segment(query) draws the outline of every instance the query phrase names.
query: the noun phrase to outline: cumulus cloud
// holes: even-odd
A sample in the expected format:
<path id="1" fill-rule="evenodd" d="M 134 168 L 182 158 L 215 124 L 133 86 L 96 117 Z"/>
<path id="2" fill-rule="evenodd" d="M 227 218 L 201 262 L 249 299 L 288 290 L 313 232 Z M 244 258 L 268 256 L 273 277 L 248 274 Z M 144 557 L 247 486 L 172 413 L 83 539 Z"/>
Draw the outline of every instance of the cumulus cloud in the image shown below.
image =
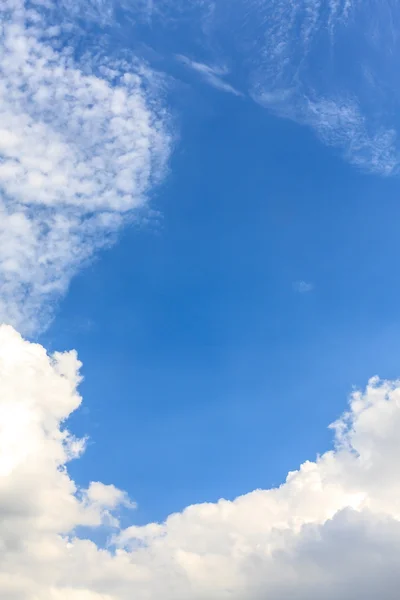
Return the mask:
<path id="1" fill-rule="evenodd" d="M 64 421 L 82 402 L 75 388 L 80 380 L 79 371 L 80 365 L 75 352 L 54 355 L 49 358 L 42 346 L 24 342 L 20 335 L 9 326 L 0 326 L 0 511 L 1 515 L 0 536 L 0 596 L 7 599 L 68 598 L 68 592 L 57 591 L 58 570 L 73 548 L 68 537 L 77 525 L 92 527 L 102 524 L 115 526 L 117 522 L 112 511 L 120 504 L 129 504 L 125 494 L 114 487 L 95 482 L 86 490 L 78 490 L 66 471 L 67 462 L 78 457 L 84 449 L 85 441 L 75 438 L 64 426 Z"/>
<path id="2" fill-rule="evenodd" d="M 87 55 L 79 63 L 69 43 L 62 38 L 59 27 L 47 27 L 45 9 L 42 5 L 39 10 L 28 9 L 21 0 L 5 0 L 0 9 L 1 28 L 0 33 L 0 271 L 0 321 L 10 323 L 27 333 L 31 333 L 47 323 L 51 313 L 50 306 L 66 289 L 73 274 L 92 254 L 95 249 L 107 242 L 131 211 L 145 203 L 149 190 L 162 176 L 169 153 L 170 141 L 166 126 L 166 116 L 158 102 L 153 76 L 142 65 L 96 60 Z"/>
<path id="3" fill-rule="evenodd" d="M 117 509 L 122 505 L 134 507 L 127 495 L 112 485 L 95 482 L 80 490 L 68 474 L 68 461 L 80 458 L 86 441 L 77 439 L 68 431 L 65 420 L 82 402 L 77 390 L 80 365 L 75 352 L 48 355 L 42 346 L 25 341 L 11 326 L 0 326 L 0 596 L 12 600 L 143 600 L 220 600 L 228 598 L 236 600 L 282 600 L 289 597 L 298 600 L 322 600 L 397 599 L 400 580 L 400 482 L 398 475 L 400 452 L 400 382 L 371 379 L 366 389 L 352 393 L 348 411 L 331 426 L 335 436 L 334 448 L 291 473 L 279 488 L 255 491 L 231 501 L 194 505 L 168 517 L 166 522 L 120 528 Z M 108 546 L 103 548 L 78 532 L 88 528 L 104 528 L 111 534 Z"/>

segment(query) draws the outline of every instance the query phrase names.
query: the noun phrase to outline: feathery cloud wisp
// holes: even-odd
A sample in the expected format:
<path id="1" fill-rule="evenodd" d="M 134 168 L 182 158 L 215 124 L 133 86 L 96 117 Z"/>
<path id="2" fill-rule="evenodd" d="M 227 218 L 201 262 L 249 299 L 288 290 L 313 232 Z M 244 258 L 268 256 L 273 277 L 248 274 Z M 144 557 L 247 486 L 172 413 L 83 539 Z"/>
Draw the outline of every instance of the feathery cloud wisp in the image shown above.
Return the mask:
<path id="1" fill-rule="evenodd" d="M 337 149 L 345 159 L 362 170 L 386 176 L 400 173 L 399 129 L 398 124 L 399 99 L 397 57 L 400 50 L 396 26 L 400 19 L 400 8 L 396 3 L 347 0 L 239 0 L 233 3 L 229 0 L 192 0 L 182 1 L 158 0 L 151 18 L 168 31 L 174 35 L 176 54 L 185 54 L 185 48 L 179 48 L 180 37 L 171 32 L 188 25 L 193 33 L 192 60 L 186 59 L 187 65 L 194 69 L 210 84 L 232 93 L 238 92 L 223 80 L 224 72 L 207 65 L 230 63 L 235 66 L 241 89 L 258 103 L 277 116 L 289 119 L 311 128 L 322 142 Z M 134 13 L 136 20 L 147 11 L 144 3 L 119 1 L 119 5 Z M 97 0 L 92 0 L 88 6 L 98 6 Z M 196 58 L 196 45 L 200 56 L 206 60 Z"/>
<path id="2" fill-rule="evenodd" d="M 221 91 L 227 92 L 239 96 L 243 95 L 238 90 L 228 83 L 223 80 L 223 76 L 227 74 L 227 72 L 224 68 L 218 67 L 214 67 L 198 62 L 192 60 L 182 55 L 177 55 L 177 59 L 186 66 L 191 69 L 200 74 L 201 77 L 210 85 Z"/>

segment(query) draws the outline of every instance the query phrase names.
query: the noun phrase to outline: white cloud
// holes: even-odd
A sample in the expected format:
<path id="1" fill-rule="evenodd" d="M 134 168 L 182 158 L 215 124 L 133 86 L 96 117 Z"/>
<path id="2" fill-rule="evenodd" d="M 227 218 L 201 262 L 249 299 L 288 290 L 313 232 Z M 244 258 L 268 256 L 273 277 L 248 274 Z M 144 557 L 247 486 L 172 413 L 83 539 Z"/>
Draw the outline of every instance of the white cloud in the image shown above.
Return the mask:
<path id="1" fill-rule="evenodd" d="M 59 51 L 52 44 L 57 31 L 50 29 L 51 39 L 45 42 L 46 23 L 41 13 L 26 9 L 23 2 L 8 0 L 0 9 L 0 188 L 0 286 L 2 292 L 0 302 L 0 321 L 11 323 L 29 334 L 48 322 L 50 305 L 65 291 L 72 276 L 83 262 L 88 259 L 96 248 L 108 242 L 112 233 L 119 227 L 129 212 L 145 203 L 148 191 L 162 176 L 170 146 L 165 114 L 158 104 L 152 75 L 139 64 L 128 65 L 124 63 L 102 65 L 99 59 L 91 62 L 87 55 L 81 65 L 74 60 L 70 47 Z"/>
<path id="2" fill-rule="evenodd" d="M 314 285 L 312 283 L 301 280 L 293 283 L 293 289 L 298 292 L 301 293 L 307 293 L 313 290 L 314 289 Z"/>
<path id="3" fill-rule="evenodd" d="M 305 0 L 295 3 L 288 0 L 273 0 L 273 2 L 243 2 L 242 10 L 246 4 L 253 26 L 262 28 L 262 35 L 251 47 L 251 57 L 247 50 L 242 59 L 252 66 L 248 69 L 251 94 L 255 101 L 277 115 L 310 127 L 325 144 L 338 148 L 349 162 L 366 171 L 382 175 L 396 174 L 399 170 L 400 158 L 397 137 L 397 107 L 398 87 L 393 58 L 397 53 L 397 41 L 391 30 L 394 22 L 400 18 L 400 12 L 396 9 L 390 10 L 385 2 L 374 5 L 356 0 L 332 0 L 326 4 L 318 0 Z M 243 49 L 249 47 L 249 39 L 243 39 Z M 386 40 L 379 45 L 373 41 L 379 38 Z M 352 52 L 347 51 L 351 44 Z"/>
<path id="4" fill-rule="evenodd" d="M 214 66 L 214 67 L 198 62 L 192 60 L 182 55 L 177 55 L 177 59 L 189 68 L 200 74 L 201 77 L 210 85 L 221 91 L 227 92 L 238 96 L 243 95 L 231 85 L 223 80 L 223 76 L 227 75 L 228 71 L 224 68 Z"/>
<path id="5" fill-rule="evenodd" d="M 80 364 L 74 352 L 49 357 L 41 346 L 24 341 L 11 327 L 1 326 L 0 335 L 0 597 L 12 600 L 160 600 L 220 600 L 228 598 L 235 600 L 285 600 L 321 600 L 397 599 L 400 578 L 400 479 L 397 474 L 400 455 L 400 382 L 382 382 L 375 378 L 370 381 L 365 391 L 353 393 L 348 411 L 332 427 L 335 433 L 335 448 L 290 474 L 280 488 L 255 491 L 234 500 L 190 506 L 181 513 L 173 514 L 164 522 L 120 529 L 118 522 L 118 505 L 132 506 L 126 494 L 113 486 L 95 482 L 85 490 L 79 490 L 67 472 L 68 460 L 79 457 L 84 449 L 84 442 L 73 437 L 65 427 L 65 420 L 82 403 L 77 391 Z M 107 549 L 73 533 L 79 525 L 114 529 L 114 538 Z"/>
<path id="6" fill-rule="evenodd" d="M 397 599 L 400 580 L 400 480 L 397 473 L 400 456 L 400 383 L 371 380 L 365 391 L 352 394 L 349 411 L 334 424 L 335 447 L 312 462 L 306 462 L 277 489 L 257 490 L 233 500 L 191 506 L 160 523 L 120 528 L 117 508 L 135 506 L 126 494 L 110 483 L 91 482 L 87 489 L 79 489 L 68 473 L 68 462 L 84 453 L 85 440 L 76 439 L 65 427 L 66 420 L 82 403 L 77 390 L 80 364 L 74 352 L 48 356 L 42 346 L 24 341 L 12 327 L 0 326 L 0 597 L 10 600 L 176 600 L 321 600 Z M 151 184 L 161 176 L 170 146 L 163 115 L 151 91 L 151 82 L 138 66 L 127 75 L 126 65 L 78 65 L 67 50 L 58 50 L 43 40 L 44 24 L 38 13 L 29 11 L 17 0 L 6 0 L 1 6 L 0 103 L 1 246 L 0 251 L 1 317 L 31 332 L 43 320 L 49 303 L 65 290 L 73 273 L 123 220 L 125 213 L 143 203 Z M 351 101 L 340 106 L 340 111 L 320 98 L 310 108 L 326 141 L 344 129 L 355 131 L 351 141 L 364 152 L 364 136 L 355 144 L 363 120 Z M 109 547 L 103 548 L 78 533 L 81 526 L 103 528 L 114 533 Z M 384 132 L 379 138 L 378 168 L 382 155 L 391 156 L 391 139 Z M 304 40 L 310 41 L 317 10 L 313 4 Z M 273 99 L 290 97 L 280 91 Z"/>
<path id="7" fill-rule="evenodd" d="M 198 72 L 209 84 L 228 92 L 239 93 L 224 80 L 225 71 L 208 65 L 230 64 L 234 67 L 234 74 L 244 92 L 275 115 L 295 121 L 312 129 L 323 142 L 337 149 L 346 160 L 362 170 L 382 175 L 398 174 L 400 165 L 398 134 L 399 91 L 397 59 L 400 49 L 397 31 L 400 20 L 400 7 L 395 3 L 384 0 L 377 2 L 354 0 L 238 0 L 234 2 L 227 0 L 188 0 L 184 1 L 158 0 L 151 18 L 174 39 L 178 53 L 180 36 L 175 33 L 182 27 L 185 41 L 188 26 L 192 34 L 191 59 L 184 57 L 187 65 Z M 148 15 L 145 2 L 118 0 L 118 4 L 134 14 L 135 22 Z M 206 57 L 206 64 L 196 58 L 196 45 L 199 56 Z M 93 0 L 89 6 L 98 4 Z"/>

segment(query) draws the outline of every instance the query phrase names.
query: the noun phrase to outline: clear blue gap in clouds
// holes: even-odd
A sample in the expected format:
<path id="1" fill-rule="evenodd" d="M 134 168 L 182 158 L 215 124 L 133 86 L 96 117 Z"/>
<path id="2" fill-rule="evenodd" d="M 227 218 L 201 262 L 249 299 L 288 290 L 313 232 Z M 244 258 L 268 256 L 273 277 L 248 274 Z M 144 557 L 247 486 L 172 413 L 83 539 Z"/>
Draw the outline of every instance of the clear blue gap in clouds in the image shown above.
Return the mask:
<path id="1" fill-rule="evenodd" d="M 233 497 L 256 488 L 280 484 L 288 471 L 330 446 L 331 434 L 325 428 L 343 410 L 352 384 L 362 385 L 374 373 L 390 377 L 398 376 L 398 273 L 397 262 L 398 182 L 361 174 L 347 165 L 304 128 L 272 117 L 252 103 L 199 86 L 172 99 L 181 109 L 181 139 L 171 164 L 171 174 L 152 205 L 164 215 L 145 227 L 127 229 L 118 244 L 75 280 L 44 343 L 57 348 L 77 347 L 84 364 L 84 408 L 72 417 L 71 428 L 77 435 L 88 433 L 93 441 L 83 458 L 69 467 L 78 482 L 98 479 L 126 489 L 139 504 L 136 522 L 158 519 L 191 503 Z M 316 288 L 305 295 L 294 291 L 293 281 L 309 280 Z"/>

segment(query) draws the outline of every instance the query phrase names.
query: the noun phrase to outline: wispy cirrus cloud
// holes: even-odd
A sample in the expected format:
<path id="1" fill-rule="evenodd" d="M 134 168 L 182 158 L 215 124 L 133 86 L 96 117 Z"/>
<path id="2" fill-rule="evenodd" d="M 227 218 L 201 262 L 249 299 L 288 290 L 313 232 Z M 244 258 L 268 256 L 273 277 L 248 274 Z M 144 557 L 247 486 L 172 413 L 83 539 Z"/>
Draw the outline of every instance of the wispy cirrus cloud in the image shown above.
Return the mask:
<path id="1" fill-rule="evenodd" d="M 228 74 L 228 70 L 221 67 L 211 66 L 198 62 L 192 60 L 182 55 L 176 55 L 179 61 L 190 69 L 196 72 L 210 85 L 218 90 L 230 93 L 240 97 L 243 94 L 230 84 L 224 81 L 223 77 Z"/>
<path id="2" fill-rule="evenodd" d="M 176 55 L 188 55 L 179 44 L 188 28 L 191 33 L 191 58 L 187 63 L 212 85 L 233 93 L 239 91 L 225 82 L 224 75 L 210 65 L 234 64 L 233 76 L 240 81 L 240 90 L 278 117 L 290 119 L 313 130 L 323 143 L 332 147 L 357 168 L 384 176 L 398 174 L 400 162 L 398 121 L 399 93 L 396 58 L 400 50 L 397 28 L 400 21 L 400 7 L 388 0 L 378 2 L 354 0 L 271 0 L 240 0 L 233 4 L 227 0 L 190 0 L 184 3 L 159 0 L 152 13 L 153 22 L 173 36 Z M 118 4 L 138 19 L 147 12 L 144 4 L 139 2 L 127 3 L 122 0 Z M 196 58 L 195 46 L 201 59 Z"/>
<path id="3" fill-rule="evenodd" d="M 393 31 L 394 23 L 400 20 L 399 8 L 384 0 L 378 3 L 362 3 L 357 0 L 336 1 L 306 0 L 295 3 L 288 0 L 276 0 L 272 2 L 245 0 L 237 5 L 227 19 L 220 10 L 216 16 L 215 34 L 219 27 L 230 27 L 238 32 L 237 50 L 247 71 L 249 93 L 255 101 L 279 117 L 288 118 L 311 128 L 324 143 L 338 149 L 347 161 L 364 170 L 385 176 L 398 173 L 400 162 L 397 119 L 398 101 L 398 87 L 394 57 L 398 51 L 398 40 Z"/>
<path id="4" fill-rule="evenodd" d="M 97 58 L 91 62 L 89 56 L 80 64 L 59 36 L 59 28 L 47 29 L 45 9 L 29 11 L 23 2 L 8 0 L 0 10 L 2 25 L 0 36 L 1 53 L 0 58 L 0 284 L 0 320 L 14 325 L 27 333 L 37 331 L 51 318 L 51 306 L 65 291 L 74 273 L 92 254 L 95 249 L 105 244 L 133 210 L 143 206 L 151 188 L 163 176 L 170 147 L 166 113 L 158 101 L 152 74 L 139 63 L 109 62 Z"/>

